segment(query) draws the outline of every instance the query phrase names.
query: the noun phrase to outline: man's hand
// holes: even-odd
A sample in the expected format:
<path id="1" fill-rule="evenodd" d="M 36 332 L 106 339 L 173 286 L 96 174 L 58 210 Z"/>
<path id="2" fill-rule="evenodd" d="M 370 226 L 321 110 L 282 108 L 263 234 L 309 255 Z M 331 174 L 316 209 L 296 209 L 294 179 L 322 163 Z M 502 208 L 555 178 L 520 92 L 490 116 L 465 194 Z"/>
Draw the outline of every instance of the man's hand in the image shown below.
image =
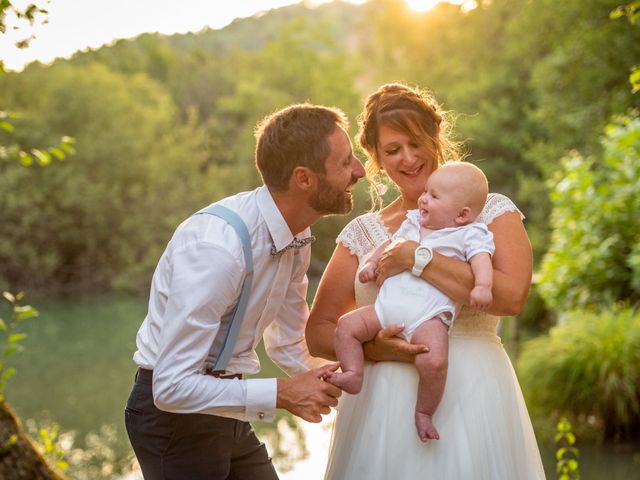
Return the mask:
<path id="1" fill-rule="evenodd" d="M 321 415 L 330 413 L 330 407 L 338 405 L 338 398 L 342 392 L 339 388 L 322 380 L 329 373 L 335 371 L 339 368 L 339 363 L 333 363 L 290 378 L 277 379 L 277 395 L 276 408 L 283 408 L 307 421 L 317 423 L 322 420 Z"/>
<path id="2" fill-rule="evenodd" d="M 371 361 L 399 361 L 411 363 L 414 361 L 415 355 L 430 351 L 426 345 L 409 343 L 403 338 L 399 336 L 404 329 L 404 325 L 393 325 L 381 329 L 371 341 L 365 342 L 363 346 L 366 358 Z"/>

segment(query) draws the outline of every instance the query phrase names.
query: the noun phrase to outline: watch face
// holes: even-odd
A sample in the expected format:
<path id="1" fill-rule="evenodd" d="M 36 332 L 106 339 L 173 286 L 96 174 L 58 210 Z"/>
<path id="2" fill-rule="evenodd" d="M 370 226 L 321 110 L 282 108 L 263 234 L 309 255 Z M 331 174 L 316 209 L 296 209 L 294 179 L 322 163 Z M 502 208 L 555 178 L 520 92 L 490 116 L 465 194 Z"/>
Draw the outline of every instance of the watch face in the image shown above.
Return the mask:
<path id="1" fill-rule="evenodd" d="M 429 260 L 431 257 L 432 256 L 430 251 L 428 249 L 424 248 L 420 248 L 416 251 L 416 255 L 421 258 L 427 260 Z"/>

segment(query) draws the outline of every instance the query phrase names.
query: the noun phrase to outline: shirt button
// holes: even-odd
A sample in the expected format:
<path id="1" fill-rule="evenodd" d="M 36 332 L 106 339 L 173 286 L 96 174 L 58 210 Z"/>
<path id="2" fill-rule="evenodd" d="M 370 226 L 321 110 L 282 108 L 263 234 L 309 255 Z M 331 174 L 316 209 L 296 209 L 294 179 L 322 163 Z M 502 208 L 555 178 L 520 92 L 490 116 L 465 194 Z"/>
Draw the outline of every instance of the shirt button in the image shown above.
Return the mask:
<path id="1" fill-rule="evenodd" d="M 258 418 L 261 420 L 263 420 L 265 416 L 264 412 L 258 412 Z"/>

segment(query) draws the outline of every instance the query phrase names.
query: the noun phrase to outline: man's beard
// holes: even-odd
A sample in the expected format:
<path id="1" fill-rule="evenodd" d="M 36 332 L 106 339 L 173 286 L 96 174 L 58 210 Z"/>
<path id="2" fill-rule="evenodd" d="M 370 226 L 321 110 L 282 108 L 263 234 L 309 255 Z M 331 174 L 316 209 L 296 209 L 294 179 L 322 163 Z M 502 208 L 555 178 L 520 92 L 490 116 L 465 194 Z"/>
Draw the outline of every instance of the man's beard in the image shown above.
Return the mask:
<path id="1" fill-rule="evenodd" d="M 324 177 L 320 176 L 317 191 L 313 193 L 309 199 L 309 205 L 318 212 L 324 215 L 331 214 L 345 214 L 350 212 L 353 206 L 352 196 L 347 194 L 345 190 L 340 190 L 329 183 Z"/>

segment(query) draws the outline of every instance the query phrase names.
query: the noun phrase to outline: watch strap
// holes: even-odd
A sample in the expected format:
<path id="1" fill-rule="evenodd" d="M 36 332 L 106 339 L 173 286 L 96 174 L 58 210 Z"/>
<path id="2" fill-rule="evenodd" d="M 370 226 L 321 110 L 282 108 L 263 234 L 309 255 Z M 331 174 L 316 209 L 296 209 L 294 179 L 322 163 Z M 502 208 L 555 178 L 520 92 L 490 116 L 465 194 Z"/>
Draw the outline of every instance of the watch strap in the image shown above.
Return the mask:
<path id="1" fill-rule="evenodd" d="M 424 269 L 424 267 L 422 270 L 417 268 L 414 266 L 411 271 L 411 273 L 415 276 L 419 277 L 421 276 Z M 426 268 L 426 265 L 425 266 Z"/>

